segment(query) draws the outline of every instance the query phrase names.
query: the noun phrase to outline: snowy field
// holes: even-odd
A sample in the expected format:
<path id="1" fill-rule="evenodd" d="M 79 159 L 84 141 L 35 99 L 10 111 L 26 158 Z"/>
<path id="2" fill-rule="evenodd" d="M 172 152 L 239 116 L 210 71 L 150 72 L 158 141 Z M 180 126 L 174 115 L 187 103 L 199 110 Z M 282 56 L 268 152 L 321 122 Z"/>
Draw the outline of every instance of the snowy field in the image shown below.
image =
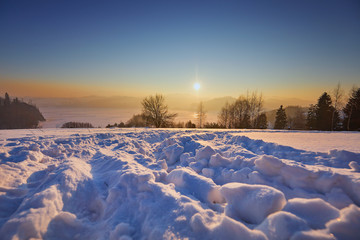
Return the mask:
<path id="1" fill-rule="evenodd" d="M 0 130 L 0 239 L 270 239 L 278 240 L 285 239 L 360 239 L 360 133 L 341 133 L 278 131 L 234 131 L 127 129 L 42 129 L 38 130 Z"/>

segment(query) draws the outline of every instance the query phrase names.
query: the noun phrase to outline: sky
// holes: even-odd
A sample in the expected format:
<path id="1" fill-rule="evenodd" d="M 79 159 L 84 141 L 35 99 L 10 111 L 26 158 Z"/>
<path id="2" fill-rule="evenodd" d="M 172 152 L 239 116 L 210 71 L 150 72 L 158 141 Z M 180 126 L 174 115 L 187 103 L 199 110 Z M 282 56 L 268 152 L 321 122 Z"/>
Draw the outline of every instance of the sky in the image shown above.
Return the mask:
<path id="1" fill-rule="evenodd" d="M 345 89 L 360 83 L 360 2 L 343 0 L 273 0 L 247 0 L 202 1 L 172 0 L 163 1 L 111 0 L 104 1 L 30 0 L 2 0 L 0 4 L 0 92 L 9 91 L 11 95 L 41 97 L 68 97 L 94 95 L 109 96 L 119 95 L 140 96 L 157 93 L 170 94 L 174 93 L 198 94 L 204 97 L 238 96 L 249 90 L 262 92 L 266 97 L 316 99 L 322 92 L 331 90 L 339 81 Z M 193 87 L 194 82 L 199 82 L 201 87 L 197 92 Z"/>

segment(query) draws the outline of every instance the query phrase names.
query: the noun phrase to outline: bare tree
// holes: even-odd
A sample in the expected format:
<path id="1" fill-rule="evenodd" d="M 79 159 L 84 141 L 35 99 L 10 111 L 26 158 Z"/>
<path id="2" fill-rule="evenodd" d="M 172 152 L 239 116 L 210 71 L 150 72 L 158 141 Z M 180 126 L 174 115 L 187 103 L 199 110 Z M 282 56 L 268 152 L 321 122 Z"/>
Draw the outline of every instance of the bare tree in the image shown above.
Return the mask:
<path id="1" fill-rule="evenodd" d="M 218 121 L 219 125 L 225 128 L 229 128 L 230 117 L 229 104 L 227 101 L 224 107 L 223 106 L 219 114 L 218 115 Z"/>
<path id="2" fill-rule="evenodd" d="M 346 130 L 350 131 L 350 124 L 352 117 L 354 109 L 356 113 L 355 107 L 356 109 L 356 100 L 355 102 L 356 96 L 358 91 L 360 91 L 360 88 L 357 89 L 356 86 L 353 86 L 350 91 L 349 93 L 348 102 L 343 110 L 345 117 L 344 122 L 346 122 Z"/>
<path id="3" fill-rule="evenodd" d="M 169 113 L 168 111 L 168 107 L 165 103 L 165 99 L 162 94 L 157 94 L 154 96 L 149 96 L 142 100 L 142 113 L 149 124 L 155 126 L 156 128 L 169 126 L 177 115 L 176 113 Z"/>
<path id="4" fill-rule="evenodd" d="M 246 97 L 240 95 L 234 103 L 230 104 L 227 103 L 221 110 L 218 116 L 218 120 L 220 125 L 227 128 L 256 128 L 258 125 L 259 116 L 260 116 L 263 109 L 263 101 L 262 94 L 258 95 L 258 93 L 253 91 L 250 95 L 248 91 Z"/>
<path id="5" fill-rule="evenodd" d="M 342 100 L 344 93 L 340 83 L 340 81 L 334 89 L 333 88 L 332 95 L 333 99 L 334 109 L 332 113 L 332 120 L 331 129 L 333 132 L 334 128 L 334 121 L 336 113 L 342 106 Z"/>
<path id="6" fill-rule="evenodd" d="M 199 104 L 197 114 L 196 112 L 196 117 L 198 121 L 198 128 L 202 128 L 205 122 L 206 116 L 206 114 L 203 102 L 201 101 Z"/>

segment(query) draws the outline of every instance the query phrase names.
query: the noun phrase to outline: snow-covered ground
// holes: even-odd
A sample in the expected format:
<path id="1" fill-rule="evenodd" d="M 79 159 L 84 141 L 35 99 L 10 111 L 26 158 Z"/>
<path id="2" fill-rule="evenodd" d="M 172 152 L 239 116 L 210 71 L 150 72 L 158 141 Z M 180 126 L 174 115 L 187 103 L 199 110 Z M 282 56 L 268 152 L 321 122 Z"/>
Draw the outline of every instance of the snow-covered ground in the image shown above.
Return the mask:
<path id="1" fill-rule="evenodd" d="M 360 239 L 360 133 L 339 133 L 333 134 L 321 132 L 233 131 L 129 129 L 44 129 L 40 130 L 0 130 L 0 239 L 210 239 Z"/>

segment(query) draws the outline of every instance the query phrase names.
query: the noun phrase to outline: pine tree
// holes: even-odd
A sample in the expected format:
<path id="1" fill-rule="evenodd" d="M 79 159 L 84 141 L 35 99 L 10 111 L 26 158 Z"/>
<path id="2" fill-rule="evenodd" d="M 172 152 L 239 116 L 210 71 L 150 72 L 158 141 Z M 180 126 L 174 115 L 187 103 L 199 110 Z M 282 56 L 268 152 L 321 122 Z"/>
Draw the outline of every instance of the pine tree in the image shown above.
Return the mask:
<path id="1" fill-rule="evenodd" d="M 278 109 L 276 113 L 276 117 L 275 122 L 274 129 L 284 129 L 286 125 L 287 122 L 285 110 L 284 111 L 282 104 L 279 109 Z"/>
<path id="2" fill-rule="evenodd" d="M 317 129 L 316 118 L 316 113 L 317 105 L 315 105 L 311 104 L 308 111 L 307 117 L 307 121 L 306 125 L 307 129 L 308 129 L 312 130 Z"/>
<path id="3" fill-rule="evenodd" d="M 292 129 L 300 130 L 305 129 L 306 121 L 304 113 L 304 110 L 300 108 L 298 108 L 295 113 L 293 118 Z"/>
<path id="4" fill-rule="evenodd" d="M 353 89 L 352 94 L 348 101 L 348 102 L 343 110 L 345 116 L 344 119 L 343 126 L 344 126 L 346 130 L 359 130 L 360 128 L 360 88 L 356 89 Z"/>
<path id="5" fill-rule="evenodd" d="M 334 124 L 335 127 L 338 123 L 339 121 L 338 113 L 337 112 L 332 105 L 332 101 L 330 95 L 325 92 L 319 97 L 316 110 L 316 126 L 318 130 L 321 130 L 328 131 L 332 130 L 332 120 L 333 112 L 335 112 L 335 116 L 336 116 L 333 124 Z"/>
<path id="6" fill-rule="evenodd" d="M 10 98 L 8 93 L 6 91 L 5 96 L 4 104 L 6 105 L 10 105 Z"/>
<path id="7" fill-rule="evenodd" d="M 258 129 L 267 129 L 267 118 L 265 113 L 263 113 L 259 115 L 257 119 L 255 128 Z"/>

